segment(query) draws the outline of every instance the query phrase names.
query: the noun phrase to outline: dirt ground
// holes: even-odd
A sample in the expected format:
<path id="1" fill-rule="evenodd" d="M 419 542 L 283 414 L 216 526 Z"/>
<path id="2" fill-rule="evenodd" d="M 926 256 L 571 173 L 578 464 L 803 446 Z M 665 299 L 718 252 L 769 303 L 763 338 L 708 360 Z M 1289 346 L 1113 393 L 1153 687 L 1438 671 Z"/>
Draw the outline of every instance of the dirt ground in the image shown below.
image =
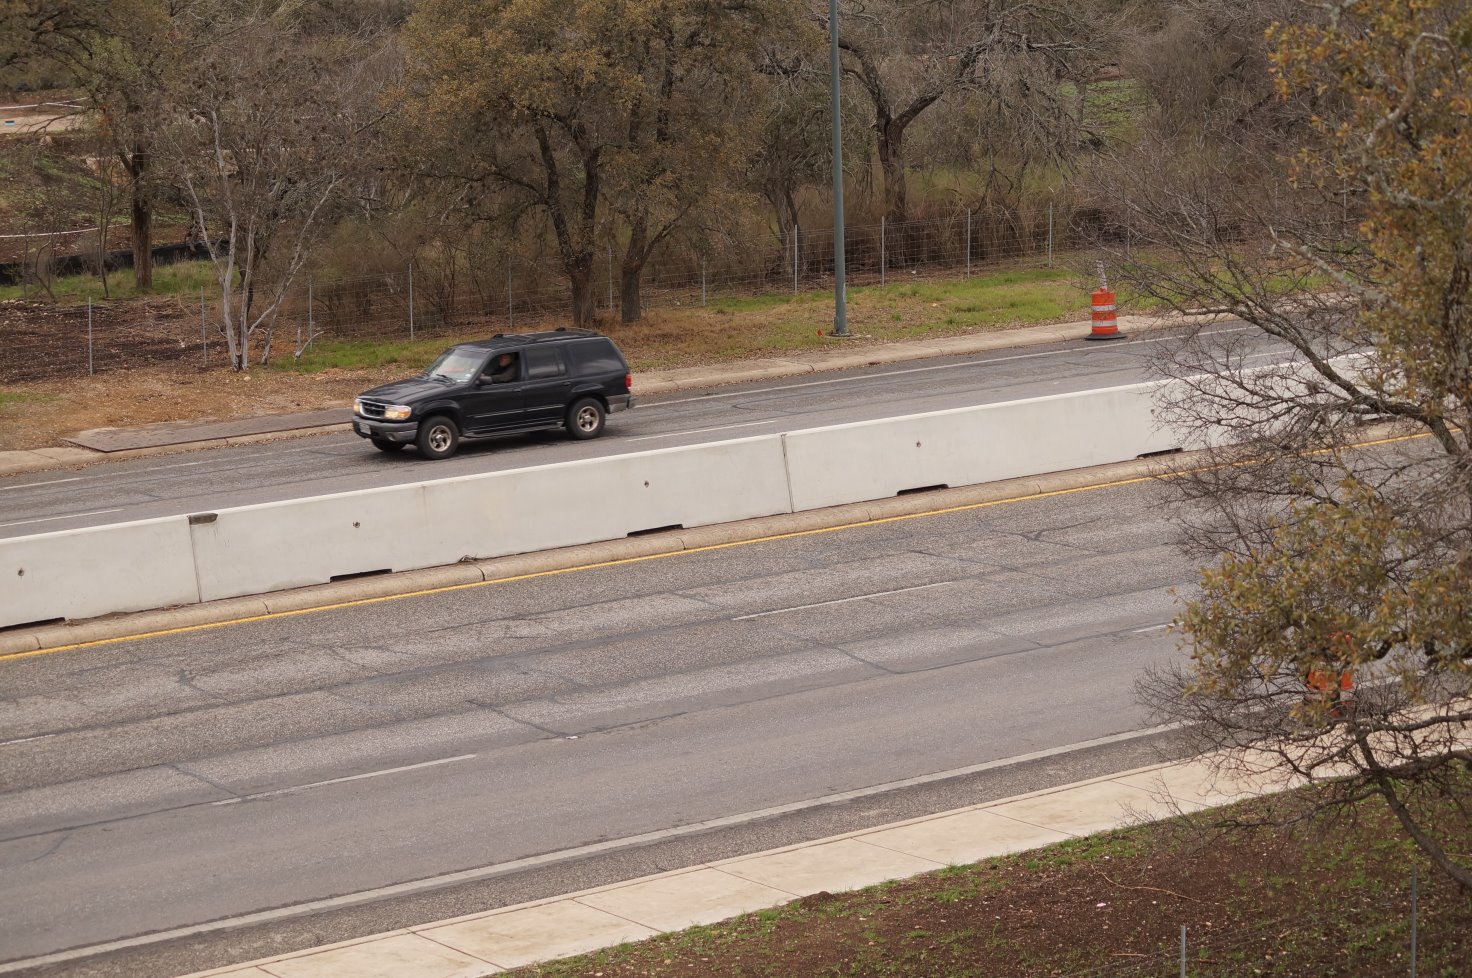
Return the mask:
<path id="1" fill-rule="evenodd" d="M 261 368 L 237 373 L 226 367 L 223 349 L 216 342 L 206 359 L 181 358 L 181 349 L 201 350 L 197 312 L 173 297 L 129 303 L 127 316 L 94 317 L 91 354 L 96 373 L 88 375 L 87 308 L 17 301 L 0 301 L 0 450 L 33 449 L 61 444 L 66 436 L 89 428 L 133 426 L 171 421 L 203 421 L 346 406 L 357 392 L 406 373 L 403 366 L 357 369 L 326 369 L 309 375 Z"/>
<path id="2" fill-rule="evenodd" d="M 1181 927 L 1187 928 L 1188 974 L 1195 978 L 1266 975 L 1297 978 L 1387 978 L 1409 974 L 1410 850 L 1382 811 L 1346 824 L 1318 824 L 1302 830 L 1268 829 L 1226 836 L 1170 824 L 1077 840 L 1037 852 L 960 867 L 847 894 L 821 893 L 777 909 L 513 973 L 521 978 L 635 978 L 639 976 L 754 978 L 758 976 L 915 976 L 995 978 L 1178 975 Z M 1472 976 L 1472 899 L 1422 864 L 1418 907 L 1419 975 L 1452 978 Z"/>
<path id="3" fill-rule="evenodd" d="M 199 369 L 191 375 L 169 368 L 141 368 L 90 377 L 0 386 L 0 451 L 40 448 L 62 444 L 67 436 L 91 428 L 128 427 L 170 421 L 203 421 L 349 406 L 355 394 L 404 373 L 403 368 L 372 370 L 329 370 L 309 376 L 264 370 L 237 374 L 225 368 Z"/>

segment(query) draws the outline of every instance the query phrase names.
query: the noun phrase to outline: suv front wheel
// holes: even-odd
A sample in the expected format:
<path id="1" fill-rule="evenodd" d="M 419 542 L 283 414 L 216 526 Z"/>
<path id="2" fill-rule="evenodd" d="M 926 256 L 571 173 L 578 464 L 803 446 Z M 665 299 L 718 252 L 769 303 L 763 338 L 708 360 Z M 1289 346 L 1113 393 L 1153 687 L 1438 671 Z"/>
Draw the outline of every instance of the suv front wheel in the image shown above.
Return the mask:
<path id="1" fill-rule="evenodd" d="M 584 398 L 575 402 L 569 407 L 566 419 L 566 426 L 573 439 L 583 440 L 595 438 L 602 433 L 605 423 L 605 412 L 601 403 L 593 398 Z"/>
<path id="2" fill-rule="evenodd" d="M 435 460 L 447 458 L 454 454 L 458 445 L 459 437 L 458 429 L 453 420 L 442 415 L 436 415 L 423 420 L 419 426 L 416 441 L 417 450 L 422 457 L 429 460 Z"/>

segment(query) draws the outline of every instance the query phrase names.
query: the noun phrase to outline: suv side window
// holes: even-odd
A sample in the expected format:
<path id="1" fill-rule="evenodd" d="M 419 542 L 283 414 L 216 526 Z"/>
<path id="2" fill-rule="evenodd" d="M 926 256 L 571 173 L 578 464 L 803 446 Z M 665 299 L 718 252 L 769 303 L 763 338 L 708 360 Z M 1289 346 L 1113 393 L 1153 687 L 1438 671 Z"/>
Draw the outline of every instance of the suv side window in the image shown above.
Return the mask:
<path id="1" fill-rule="evenodd" d="M 525 351 L 527 380 L 551 378 L 563 375 L 567 371 L 555 347 L 547 346 L 541 347 L 528 347 Z"/>
<path id="2" fill-rule="evenodd" d="M 626 369 L 626 365 L 611 342 L 604 337 L 569 343 L 567 347 L 578 374 L 623 373 Z"/>
<path id="3" fill-rule="evenodd" d="M 520 379 L 520 368 L 519 354 L 512 351 L 504 351 L 490 358 L 481 372 L 482 379 L 493 384 L 513 383 Z"/>

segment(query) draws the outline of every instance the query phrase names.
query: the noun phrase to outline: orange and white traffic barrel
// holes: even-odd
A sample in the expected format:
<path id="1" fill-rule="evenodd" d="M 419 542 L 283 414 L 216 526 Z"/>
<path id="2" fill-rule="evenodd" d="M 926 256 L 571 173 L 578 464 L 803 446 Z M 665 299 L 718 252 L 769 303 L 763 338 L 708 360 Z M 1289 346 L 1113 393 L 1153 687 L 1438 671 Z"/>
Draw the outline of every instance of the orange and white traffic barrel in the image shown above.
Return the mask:
<path id="1" fill-rule="evenodd" d="M 1336 680 L 1332 671 L 1326 666 L 1313 666 L 1308 670 L 1305 681 L 1305 702 L 1323 708 L 1329 717 L 1340 718 L 1355 707 L 1355 691 L 1352 672 L 1346 668 L 1340 671 Z"/>
<path id="2" fill-rule="evenodd" d="M 1111 290 L 1102 287 L 1092 292 L 1092 328 L 1087 340 L 1110 340 L 1127 338 L 1118 329 L 1115 300 L 1115 295 Z"/>

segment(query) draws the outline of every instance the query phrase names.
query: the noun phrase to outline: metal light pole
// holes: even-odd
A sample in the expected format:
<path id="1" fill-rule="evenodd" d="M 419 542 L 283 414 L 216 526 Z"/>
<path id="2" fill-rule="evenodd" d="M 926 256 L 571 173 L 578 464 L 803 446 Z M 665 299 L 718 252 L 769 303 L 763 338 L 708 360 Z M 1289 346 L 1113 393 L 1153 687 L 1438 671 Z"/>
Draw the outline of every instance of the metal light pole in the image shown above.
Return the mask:
<path id="1" fill-rule="evenodd" d="M 831 99 L 833 142 L 834 222 L 835 302 L 834 328 L 831 335 L 838 337 L 849 337 L 846 321 L 846 301 L 842 164 L 840 91 L 840 59 L 838 39 L 838 17 L 837 0 L 829 0 L 830 16 Z"/>

